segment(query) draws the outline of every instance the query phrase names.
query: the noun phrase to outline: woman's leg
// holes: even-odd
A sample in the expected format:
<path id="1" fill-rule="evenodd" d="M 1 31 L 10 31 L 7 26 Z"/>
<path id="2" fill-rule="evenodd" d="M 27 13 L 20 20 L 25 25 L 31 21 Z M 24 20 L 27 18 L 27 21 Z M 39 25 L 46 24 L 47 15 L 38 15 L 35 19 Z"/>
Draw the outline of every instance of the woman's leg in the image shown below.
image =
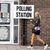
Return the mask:
<path id="1" fill-rule="evenodd" d="M 31 37 L 31 46 L 33 46 L 33 43 L 36 39 L 36 35 L 33 33 Z"/>
<path id="2" fill-rule="evenodd" d="M 27 47 L 30 48 L 32 48 L 33 44 L 33 43 L 36 39 L 36 35 L 33 33 L 31 37 L 31 46 Z"/>
<path id="3" fill-rule="evenodd" d="M 39 40 L 42 44 L 43 42 L 44 48 L 44 50 L 46 50 L 48 48 L 48 44 L 45 43 L 47 42 L 45 42 L 41 39 L 39 35 L 37 35 L 37 40 Z"/>
<path id="4" fill-rule="evenodd" d="M 44 44 L 45 46 L 46 42 L 45 44 L 44 40 L 41 39 L 39 35 L 37 35 L 37 40 Z"/>

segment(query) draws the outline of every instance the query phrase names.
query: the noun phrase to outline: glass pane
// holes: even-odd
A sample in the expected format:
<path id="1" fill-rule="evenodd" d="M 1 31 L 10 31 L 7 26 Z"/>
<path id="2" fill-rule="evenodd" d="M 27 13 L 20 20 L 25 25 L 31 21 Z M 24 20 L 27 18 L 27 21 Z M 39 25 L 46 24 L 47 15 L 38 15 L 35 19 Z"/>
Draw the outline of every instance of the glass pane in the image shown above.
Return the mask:
<path id="1" fill-rule="evenodd" d="M 8 26 L 0 26 L 0 41 L 9 41 L 10 39 L 10 27 Z"/>
<path id="2" fill-rule="evenodd" d="M 14 4 L 18 4 L 18 1 L 14 1 Z"/>
<path id="3" fill-rule="evenodd" d="M 14 19 L 14 25 L 18 25 L 18 19 Z"/>
<path id="4" fill-rule="evenodd" d="M 18 43 L 18 26 L 14 26 L 14 43 Z"/>
<path id="5" fill-rule="evenodd" d="M 0 13 L 0 22 L 1 24 L 10 23 L 10 4 L 2 3 L 0 3 L 0 10 L 1 8 Z"/>
<path id="6" fill-rule="evenodd" d="M 8 12 L 8 4 L 1 4 L 1 12 Z"/>

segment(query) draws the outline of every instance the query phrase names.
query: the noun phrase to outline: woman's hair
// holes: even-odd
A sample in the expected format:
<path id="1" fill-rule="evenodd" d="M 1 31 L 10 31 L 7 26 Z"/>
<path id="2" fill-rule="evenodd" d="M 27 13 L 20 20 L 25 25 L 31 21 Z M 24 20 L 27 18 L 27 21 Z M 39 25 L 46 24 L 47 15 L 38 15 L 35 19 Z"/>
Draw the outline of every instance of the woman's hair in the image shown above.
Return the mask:
<path id="1" fill-rule="evenodd" d="M 35 13 L 35 18 L 37 16 L 41 18 L 41 16 L 39 12 L 37 10 Z"/>
<path id="2" fill-rule="evenodd" d="M 39 14 L 38 10 L 36 13 L 35 11 L 35 15 L 39 15 Z"/>

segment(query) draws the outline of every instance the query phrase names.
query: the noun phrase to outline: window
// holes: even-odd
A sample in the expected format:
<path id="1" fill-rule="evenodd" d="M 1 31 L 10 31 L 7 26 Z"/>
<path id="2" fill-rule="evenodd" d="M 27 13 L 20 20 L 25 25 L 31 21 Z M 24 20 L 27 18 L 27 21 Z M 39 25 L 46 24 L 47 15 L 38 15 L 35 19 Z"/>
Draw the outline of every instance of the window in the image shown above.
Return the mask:
<path id="1" fill-rule="evenodd" d="M 6 42 L 10 41 L 10 3 L 0 3 L 0 42 Z"/>
<path id="2" fill-rule="evenodd" d="M 0 24 L 6 24 L 10 23 L 10 4 L 8 4 L 0 3 Z"/>
<path id="3" fill-rule="evenodd" d="M 10 44 L 19 43 L 19 19 L 13 18 L 14 17 L 13 14 L 13 8 L 14 4 L 13 3 L 15 2 L 0 2 L 0 44 Z M 3 34 L 3 32 L 4 32 L 4 33 Z"/>
<path id="4" fill-rule="evenodd" d="M 0 26 L 0 41 L 9 41 L 10 39 L 10 27 L 8 26 Z"/>
<path id="5" fill-rule="evenodd" d="M 14 26 L 13 24 L 14 30 L 14 43 L 19 43 L 19 42 L 18 39 L 19 41 L 18 35 L 19 37 L 18 33 L 19 35 L 19 19 L 14 18 Z"/>

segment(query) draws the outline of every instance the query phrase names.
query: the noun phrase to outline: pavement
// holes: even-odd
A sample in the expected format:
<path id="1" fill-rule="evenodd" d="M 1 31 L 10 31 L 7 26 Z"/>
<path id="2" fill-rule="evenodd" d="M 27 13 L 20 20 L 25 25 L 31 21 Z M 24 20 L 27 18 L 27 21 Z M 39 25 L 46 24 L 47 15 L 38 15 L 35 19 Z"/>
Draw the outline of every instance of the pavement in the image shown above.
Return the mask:
<path id="1" fill-rule="evenodd" d="M 44 50 L 44 47 L 42 46 L 33 46 L 33 48 L 32 49 L 30 48 L 26 48 L 29 46 L 25 46 L 13 45 L 0 45 L 0 50 L 40 50 Z M 49 46 L 47 50 L 50 50 L 50 48 Z"/>

